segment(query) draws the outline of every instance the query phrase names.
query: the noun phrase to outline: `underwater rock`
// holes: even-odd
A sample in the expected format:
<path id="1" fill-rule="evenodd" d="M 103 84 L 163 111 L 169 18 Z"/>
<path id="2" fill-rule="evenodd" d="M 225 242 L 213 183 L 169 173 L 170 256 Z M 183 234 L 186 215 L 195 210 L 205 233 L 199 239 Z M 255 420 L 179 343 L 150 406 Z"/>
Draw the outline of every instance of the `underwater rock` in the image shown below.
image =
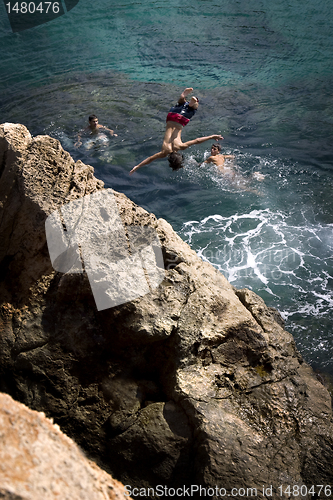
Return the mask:
<path id="1" fill-rule="evenodd" d="M 190 247 L 182 241 L 165 220 L 158 219 L 120 193 L 112 192 L 124 232 L 109 237 L 108 245 L 123 238 L 132 249 L 130 235 L 148 228 L 158 236 L 165 268 L 163 281 L 154 280 L 151 261 L 144 269 L 150 292 L 101 311 L 96 307 L 89 274 L 83 264 L 62 272 L 52 267 L 46 239 L 45 220 L 65 204 L 101 192 L 104 184 L 94 177 L 92 167 L 74 161 L 55 139 L 45 136 L 32 137 L 23 125 L 5 124 L 0 127 L 0 270 L 0 389 L 35 410 L 45 412 L 100 465 L 129 488 L 155 488 L 158 484 L 173 488 L 195 485 L 207 488 L 243 489 L 236 498 L 244 497 L 247 488 L 253 488 L 259 498 L 267 497 L 265 488 L 272 487 L 276 496 L 288 498 L 288 486 L 329 485 L 333 478 L 333 427 L 331 397 L 297 350 L 293 338 L 285 329 L 276 311 L 267 307 L 262 299 L 248 289 L 237 290 L 211 265 L 202 261 Z M 96 262 L 99 283 L 103 283 L 103 266 Z M 79 256 L 79 242 L 72 240 L 74 251 Z M 139 242 L 131 258 L 142 253 Z M 67 219 L 59 216 L 66 232 Z M 119 262 L 126 258 L 119 254 Z"/>

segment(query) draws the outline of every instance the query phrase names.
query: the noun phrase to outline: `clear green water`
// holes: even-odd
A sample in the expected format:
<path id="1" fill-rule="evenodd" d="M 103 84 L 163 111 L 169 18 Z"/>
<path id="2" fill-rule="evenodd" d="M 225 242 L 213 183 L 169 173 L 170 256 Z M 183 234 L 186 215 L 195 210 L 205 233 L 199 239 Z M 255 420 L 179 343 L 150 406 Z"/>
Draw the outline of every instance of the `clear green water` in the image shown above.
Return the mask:
<path id="1" fill-rule="evenodd" d="M 277 3 L 268 0 L 226 1 L 133 1 L 81 0 L 75 8 L 58 20 L 18 33 L 11 32 L 4 5 L 0 5 L 0 97 L 1 121 L 24 123 L 34 135 L 46 133 L 59 139 L 72 156 L 94 166 L 97 174 L 109 186 L 123 192 L 140 205 L 169 221 L 180 235 L 204 258 L 221 270 L 235 286 L 251 288 L 282 313 L 304 357 L 317 369 L 333 374 L 333 206 L 332 202 L 333 172 L 333 5 L 331 0 L 317 1 L 283 0 Z M 216 133 L 222 133 L 224 151 L 235 154 L 239 175 L 245 179 L 246 189 L 221 177 L 213 167 L 198 166 L 211 147 L 208 143 L 186 150 L 186 169 L 176 173 L 170 171 L 165 160 L 155 163 L 129 177 L 128 171 L 145 157 L 158 151 L 162 139 L 166 113 L 184 86 L 193 86 L 200 100 L 200 110 L 183 132 L 184 139 Z M 102 123 L 116 130 L 118 137 L 92 145 L 88 140 L 79 150 L 74 147 L 77 132 L 85 126 L 89 113 L 96 113 Z M 252 180 L 254 170 L 265 174 L 264 182 Z"/>

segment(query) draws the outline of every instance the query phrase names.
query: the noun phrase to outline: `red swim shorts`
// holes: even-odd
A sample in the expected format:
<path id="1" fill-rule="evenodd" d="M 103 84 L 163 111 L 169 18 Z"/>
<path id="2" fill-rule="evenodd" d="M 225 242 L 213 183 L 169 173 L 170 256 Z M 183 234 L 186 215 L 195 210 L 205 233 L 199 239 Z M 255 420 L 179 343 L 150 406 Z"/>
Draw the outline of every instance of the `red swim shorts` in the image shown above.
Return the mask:
<path id="1" fill-rule="evenodd" d="M 179 113 L 169 112 L 167 116 L 166 121 L 170 121 L 178 123 L 182 125 L 183 126 L 187 125 L 190 120 L 187 118 L 186 118 L 180 114 Z"/>

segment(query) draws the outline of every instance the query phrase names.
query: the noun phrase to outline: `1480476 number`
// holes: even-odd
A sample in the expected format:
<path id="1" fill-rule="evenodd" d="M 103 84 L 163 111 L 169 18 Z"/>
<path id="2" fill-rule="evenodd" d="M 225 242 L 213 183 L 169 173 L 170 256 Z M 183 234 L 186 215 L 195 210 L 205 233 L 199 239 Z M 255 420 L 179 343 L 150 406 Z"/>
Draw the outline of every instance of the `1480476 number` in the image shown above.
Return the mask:
<path id="1" fill-rule="evenodd" d="M 16 2 L 12 5 L 10 1 L 6 5 L 8 14 L 14 14 L 12 13 L 21 14 L 28 14 L 41 13 L 39 14 L 45 13 L 45 14 L 49 13 L 58 14 L 60 10 L 59 2 L 51 2 L 47 1 L 45 2 L 41 2 L 37 3 L 33 2 Z"/>
<path id="2" fill-rule="evenodd" d="M 296 497 L 300 496 L 301 497 L 305 497 L 309 495 L 312 496 L 316 496 L 316 498 L 321 497 L 330 497 L 332 494 L 332 490 L 330 485 L 313 485 L 308 487 L 305 485 L 295 485 L 291 486 L 289 485 L 287 486 L 279 486 L 278 488 L 280 496 L 286 495 Z"/>

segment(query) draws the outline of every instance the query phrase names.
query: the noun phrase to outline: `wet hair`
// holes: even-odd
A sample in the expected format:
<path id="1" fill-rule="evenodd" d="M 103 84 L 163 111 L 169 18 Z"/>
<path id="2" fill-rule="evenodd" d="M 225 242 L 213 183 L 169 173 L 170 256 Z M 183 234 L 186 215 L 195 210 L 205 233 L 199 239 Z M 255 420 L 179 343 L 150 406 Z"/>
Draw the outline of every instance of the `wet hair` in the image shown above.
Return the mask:
<path id="1" fill-rule="evenodd" d="M 212 148 L 213 147 L 217 149 L 218 149 L 219 153 L 221 150 L 221 145 L 219 144 L 212 144 Z"/>
<path id="2" fill-rule="evenodd" d="M 173 170 L 177 170 L 184 167 L 183 162 L 184 158 L 182 154 L 175 152 L 172 153 L 168 155 L 169 165 L 172 169 Z"/>
<path id="3" fill-rule="evenodd" d="M 95 119 L 98 119 L 96 115 L 92 114 L 93 115 L 90 115 L 88 119 L 89 121 L 89 122 Z"/>

